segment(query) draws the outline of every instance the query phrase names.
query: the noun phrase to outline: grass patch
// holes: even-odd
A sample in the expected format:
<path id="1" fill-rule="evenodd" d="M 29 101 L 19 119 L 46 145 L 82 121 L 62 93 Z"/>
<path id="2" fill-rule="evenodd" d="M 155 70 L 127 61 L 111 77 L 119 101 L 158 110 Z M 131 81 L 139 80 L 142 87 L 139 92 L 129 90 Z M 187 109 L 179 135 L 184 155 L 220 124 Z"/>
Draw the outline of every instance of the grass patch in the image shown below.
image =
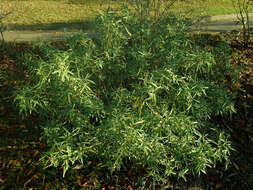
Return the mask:
<path id="1" fill-rule="evenodd" d="M 89 0 L 20 0 L 0 0 L 0 8 L 3 12 L 7 12 L 11 11 L 14 13 L 5 18 L 3 22 L 7 25 L 9 29 L 17 29 L 21 30 L 32 29 L 47 29 L 47 27 L 55 24 L 59 24 L 64 25 L 69 24 L 75 27 L 92 27 L 92 21 L 98 14 L 100 10 L 105 10 L 109 6 L 115 9 L 120 8 L 122 4 L 129 0 L 97 0 L 95 1 Z M 187 17 L 210 16 L 225 14 L 230 14 L 235 13 L 232 5 L 231 0 L 187 0 L 185 1 L 177 1 L 171 8 L 171 12 L 178 14 L 183 14 L 187 13 Z M 71 23 L 77 23 L 74 25 Z"/>
<path id="2" fill-rule="evenodd" d="M 64 0 L 56 1 L 40 1 L 42 0 L 34 1 L 29 0 L 27 1 L 6 1 L 4 0 L 0 2 L 0 8 L 3 12 L 7 12 L 12 11 L 13 13 L 6 18 L 3 22 L 11 28 L 19 27 L 19 30 L 28 25 L 28 26 L 37 25 L 47 25 L 61 23 L 67 24 L 85 22 L 89 20 L 94 19 L 100 10 L 106 9 L 107 6 L 116 7 L 121 5 L 113 1 L 106 1 L 102 4 L 98 1 L 95 3 L 91 1 L 84 3 L 71 3 L 71 1 Z"/>

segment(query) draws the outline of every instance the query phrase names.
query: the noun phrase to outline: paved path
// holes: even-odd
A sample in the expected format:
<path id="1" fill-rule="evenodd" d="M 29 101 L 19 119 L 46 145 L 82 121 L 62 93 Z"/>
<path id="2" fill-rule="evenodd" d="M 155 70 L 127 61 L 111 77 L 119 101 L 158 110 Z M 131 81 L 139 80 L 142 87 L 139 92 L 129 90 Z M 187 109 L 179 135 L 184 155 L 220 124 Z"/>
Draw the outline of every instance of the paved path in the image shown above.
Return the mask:
<path id="1" fill-rule="evenodd" d="M 68 28 L 67 24 L 65 27 L 57 28 L 53 30 L 37 30 L 31 31 L 27 30 L 19 31 L 14 30 L 12 31 L 7 31 L 3 32 L 5 41 L 8 42 L 14 41 L 17 42 L 38 41 L 43 40 L 59 40 L 63 39 L 67 36 L 76 33 L 81 30 L 75 29 L 68 29 Z M 195 32 L 206 32 L 208 33 L 221 32 L 237 30 L 241 29 L 242 27 L 238 21 L 237 16 L 235 15 L 219 15 L 221 16 L 217 16 L 209 17 L 205 18 L 191 27 L 191 30 Z M 84 31 L 85 31 L 89 33 L 91 37 L 94 36 L 94 32 L 89 32 L 84 29 Z M 251 16 L 250 19 L 251 21 L 250 23 L 253 27 L 253 16 Z"/>
<path id="2" fill-rule="evenodd" d="M 211 33 L 220 32 L 224 32 L 229 31 L 238 30 L 242 29 L 242 26 L 237 17 L 237 15 L 233 14 L 235 15 L 222 15 L 204 18 L 201 22 L 198 23 L 194 26 L 192 28 L 193 31 L 197 31 Z M 253 14 L 251 14 L 249 18 L 251 28 L 253 25 Z"/>
<path id="3" fill-rule="evenodd" d="M 79 32 L 77 31 L 73 31 L 63 32 L 60 30 L 40 31 L 42 30 L 29 31 L 26 30 L 22 31 L 7 31 L 3 33 L 4 38 L 5 42 L 23 42 L 36 41 L 40 41 L 57 40 L 61 40 L 65 38 L 67 36 Z"/>

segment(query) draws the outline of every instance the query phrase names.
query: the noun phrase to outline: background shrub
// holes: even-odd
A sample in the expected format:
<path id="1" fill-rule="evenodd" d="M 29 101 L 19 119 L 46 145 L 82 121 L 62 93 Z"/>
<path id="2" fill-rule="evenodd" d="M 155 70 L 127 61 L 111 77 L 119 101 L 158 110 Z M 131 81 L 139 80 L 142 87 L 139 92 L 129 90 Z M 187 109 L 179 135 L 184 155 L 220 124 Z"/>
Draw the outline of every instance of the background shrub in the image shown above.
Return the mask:
<path id="1" fill-rule="evenodd" d="M 70 38 L 66 41 L 67 50 L 63 50 L 44 44 L 40 47 L 40 54 L 26 54 L 24 63 L 29 71 L 30 78 L 28 84 L 17 91 L 15 101 L 20 110 L 20 114 L 30 114 L 35 111 L 39 116 L 41 127 L 49 148 L 42 159 L 46 166 L 64 167 L 64 174 L 68 169 L 80 164 L 85 166 L 94 161 L 101 163 L 98 167 L 108 169 L 112 172 L 118 171 L 123 167 L 130 163 L 135 166 L 145 168 L 147 175 L 152 177 L 154 181 L 165 183 L 168 177 L 172 175 L 184 178 L 189 174 L 198 174 L 205 172 L 206 168 L 214 166 L 216 162 L 224 160 L 228 163 L 231 146 L 226 133 L 212 122 L 211 117 L 235 112 L 231 93 L 227 90 L 230 83 L 224 80 L 235 73 L 230 64 L 229 47 L 224 43 L 220 43 L 216 49 L 205 50 L 200 46 L 187 38 L 188 24 L 184 19 L 176 17 L 163 17 L 157 21 L 150 16 L 144 18 L 125 7 L 117 14 L 108 10 L 97 18 L 97 29 L 99 37 L 95 39 L 89 39 L 85 33 L 81 33 Z"/>

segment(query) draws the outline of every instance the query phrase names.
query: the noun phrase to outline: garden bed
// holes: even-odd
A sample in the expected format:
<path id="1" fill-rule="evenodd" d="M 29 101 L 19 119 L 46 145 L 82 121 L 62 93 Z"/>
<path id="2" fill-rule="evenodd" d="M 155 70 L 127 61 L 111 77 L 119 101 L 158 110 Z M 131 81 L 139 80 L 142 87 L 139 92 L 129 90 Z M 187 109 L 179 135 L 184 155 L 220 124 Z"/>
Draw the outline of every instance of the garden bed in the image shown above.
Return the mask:
<path id="1" fill-rule="evenodd" d="M 14 98 L 13 92 L 29 81 L 29 77 L 28 72 L 24 66 L 24 52 L 33 52 L 34 55 L 41 55 L 40 47 L 32 48 L 30 44 L 26 43 L 20 44 L 9 43 L 0 48 L 0 70 L 2 74 L 0 86 L 0 132 L 1 136 L 0 147 L 1 154 L 0 159 L 0 179 L 1 189 L 67 189 L 71 188 L 78 189 L 82 188 L 99 189 L 137 189 L 138 177 L 145 174 L 145 168 L 140 167 L 135 168 L 129 163 L 126 168 L 108 175 L 108 170 L 99 168 L 101 163 L 95 161 L 90 163 L 89 167 L 72 170 L 63 178 L 62 175 L 63 168 L 50 168 L 43 170 L 38 162 L 42 153 L 47 150 L 48 144 L 42 139 L 42 132 L 37 126 L 38 121 L 36 112 L 20 118 L 19 111 L 13 103 Z M 253 92 L 252 82 L 253 46 L 249 45 L 247 48 L 240 45 L 240 41 L 235 41 L 237 33 L 227 33 L 223 35 L 213 35 L 205 34 L 201 36 L 197 35 L 192 39 L 198 42 L 201 48 L 212 48 L 224 40 L 229 43 L 232 48 L 232 66 L 237 67 L 241 69 L 238 83 L 232 86 L 230 90 L 236 93 L 235 105 L 237 112 L 230 117 L 213 116 L 213 121 L 223 128 L 230 134 L 233 147 L 236 150 L 231 152 L 230 158 L 231 162 L 226 170 L 224 164 L 218 164 L 215 168 L 207 170 L 207 174 L 202 174 L 198 177 L 188 176 L 188 181 L 171 177 L 168 181 L 166 185 L 169 189 L 183 189 L 196 187 L 204 189 L 252 189 L 253 174 L 252 173 L 253 151 L 252 126 L 253 110 L 252 100 Z M 53 46 L 62 50 L 67 50 L 66 42 L 54 42 Z M 146 183 L 146 189 L 152 189 L 152 182 L 148 177 Z M 222 80 L 230 80 L 226 78 Z M 157 186 L 158 189 L 162 187 Z"/>

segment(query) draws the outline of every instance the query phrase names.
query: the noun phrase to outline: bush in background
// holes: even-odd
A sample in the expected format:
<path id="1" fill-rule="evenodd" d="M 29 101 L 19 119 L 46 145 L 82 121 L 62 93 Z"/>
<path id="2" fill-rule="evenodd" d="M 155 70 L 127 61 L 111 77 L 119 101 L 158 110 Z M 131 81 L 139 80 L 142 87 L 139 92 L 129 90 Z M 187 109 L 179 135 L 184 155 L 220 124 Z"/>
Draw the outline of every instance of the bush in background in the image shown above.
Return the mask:
<path id="1" fill-rule="evenodd" d="M 252 15 L 253 1 L 251 0 L 231 0 L 232 2 L 237 15 L 237 18 L 239 22 L 242 26 L 242 43 L 246 48 L 249 44 L 250 40 L 250 18 Z"/>
<path id="2" fill-rule="evenodd" d="M 108 10 L 99 16 L 96 22 L 99 37 L 91 40 L 84 32 L 69 38 L 66 44 L 68 50 L 62 50 L 45 44 L 40 46 L 40 54 L 26 54 L 24 63 L 28 70 L 30 78 L 27 84 L 17 91 L 15 101 L 22 115 L 28 115 L 34 112 L 38 114 L 44 137 L 49 147 L 42 160 L 46 166 L 63 167 L 65 172 L 69 169 L 79 165 L 87 166 L 92 162 L 100 163 L 97 167 L 107 169 L 112 172 L 120 170 L 130 165 L 134 168 L 144 168 L 147 176 L 160 183 L 166 183 L 169 176 L 175 176 L 186 179 L 187 175 L 194 175 L 206 171 L 207 167 L 212 167 L 218 162 L 224 161 L 228 164 L 231 144 L 226 133 L 211 120 L 212 116 L 230 114 L 235 112 L 232 94 L 228 91 L 228 87 L 232 81 L 225 80 L 234 74 L 234 70 L 230 65 L 229 46 L 221 42 L 215 49 L 208 51 L 187 38 L 188 24 L 183 18 L 162 16 L 158 21 L 150 16 L 144 17 L 126 7 L 117 13 Z"/>

